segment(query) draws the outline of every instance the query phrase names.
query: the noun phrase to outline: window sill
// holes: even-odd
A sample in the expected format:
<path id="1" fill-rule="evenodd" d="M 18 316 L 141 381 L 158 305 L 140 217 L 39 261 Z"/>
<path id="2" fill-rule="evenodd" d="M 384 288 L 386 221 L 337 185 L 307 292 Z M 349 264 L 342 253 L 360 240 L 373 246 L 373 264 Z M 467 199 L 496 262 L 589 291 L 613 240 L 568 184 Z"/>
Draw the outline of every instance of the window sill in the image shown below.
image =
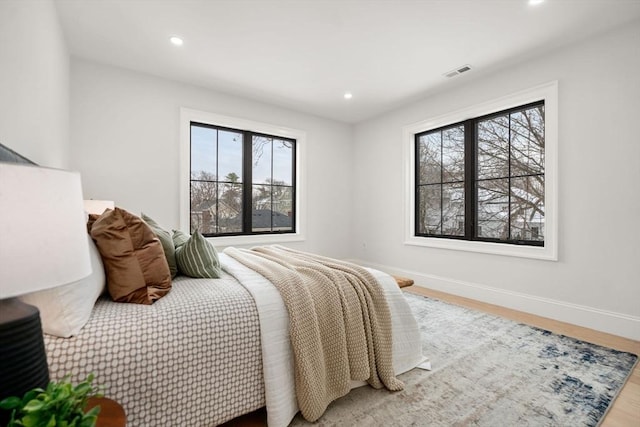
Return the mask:
<path id="1" fill-rule="evenodd" d="M 264 235 L 223 236 L 206 238 L 217 247 L 237 246 L 246 245 L 264 245 L 300 241 L 304 241 L 305 239 L 304 235 L 297 233 L 288 233 L 284 234 Z"/>
<path id="2" fill-rule="evenodd" d="M 557 261 L 557 251 L 550 247 L 530 246 L 514 245 L 510 244 L 446 239 L 422 237 L 410 237 L 405 240 L 404 244 L 406 245 L 437 248 L 442 249 L 463 251 L 517 257 L 553 261 Z"/>

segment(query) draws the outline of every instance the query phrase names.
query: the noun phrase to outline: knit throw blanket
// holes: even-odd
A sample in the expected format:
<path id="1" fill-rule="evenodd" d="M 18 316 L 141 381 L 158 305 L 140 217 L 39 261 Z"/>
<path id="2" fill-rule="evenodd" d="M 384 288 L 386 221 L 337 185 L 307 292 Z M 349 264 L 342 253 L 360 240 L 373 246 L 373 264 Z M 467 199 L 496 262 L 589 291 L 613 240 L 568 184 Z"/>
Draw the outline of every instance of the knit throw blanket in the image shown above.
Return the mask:
<path id="1" fill-rule="evenodd" d="M 366 269 L 350 263 L 289 249 L 281 246 L 265 246 L 250 249 L 227 248 L 224 252 L 244 265 L 262 275 L 274 285 L 281 294 L 289 315 L 289 330 L 295 365 L 296 398 L 303 417 L 309 421 L 315 421 L 321 416 L 332 401 L 349 393 L 351 380 L 364 380 L 377 389 L 384 387 L 392 391 L 403 390 L 404 384 L 394 376 L 392 357 L 392 333 L 390 312 L 382 288 Z"/>

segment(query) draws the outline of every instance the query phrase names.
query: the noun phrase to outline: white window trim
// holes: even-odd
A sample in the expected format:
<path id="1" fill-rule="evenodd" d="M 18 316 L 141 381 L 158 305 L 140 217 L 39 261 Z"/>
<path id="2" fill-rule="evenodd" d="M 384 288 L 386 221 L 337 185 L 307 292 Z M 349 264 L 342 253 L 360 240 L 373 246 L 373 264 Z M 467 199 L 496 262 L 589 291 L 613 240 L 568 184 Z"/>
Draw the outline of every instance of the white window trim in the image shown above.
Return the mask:
<path id="1" fill-rule="evenodd" d="M 558 260 L 558 146 L 558 82 L 554 81 L 480 104 L 408 125 L 403 127 L 404 191 L 405 245 L 409 245 L 475 252 L 556 261 Z M 415 152 L 414 147 L 415 135 L 421 132 L 534 102 L 544 100 L 545 104 L 545 238 L 544 247 L 527 246 L 499 243 L 457 240 L 452 239 L 415 236 Z"/>
<path id="2" fill-rule="evenodd" d="M 250 131 L 289 138 L 296 140 L 296 233 L 231 236 L 222 236 L 208 238 L 217 246 L 251 245 L 258 244 L 270 244 L 305 240 L 306 214 L 306 162 L 305 158 L 306 146 L 306 132 L 300 130 L 239 118 L 227 116 L 185 108 L 180 108 L 180 227 L 183 232 L 189 232 L 190 228 L 190 123 L 195 122 Z"/>

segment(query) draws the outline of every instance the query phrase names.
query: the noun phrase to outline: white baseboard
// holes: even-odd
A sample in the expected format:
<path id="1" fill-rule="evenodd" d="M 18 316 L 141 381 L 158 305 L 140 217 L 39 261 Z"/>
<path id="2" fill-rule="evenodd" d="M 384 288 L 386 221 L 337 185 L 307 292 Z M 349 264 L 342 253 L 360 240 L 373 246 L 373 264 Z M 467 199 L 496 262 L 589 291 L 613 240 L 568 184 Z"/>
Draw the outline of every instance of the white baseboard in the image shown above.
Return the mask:
<path id="1" fill-rule="evenodd" d="M 411 278 L 415 281 L 415 285 L 443 292 L 540 316 L 640 341 L 640 317 L 600 309 L 571 303 L 487 286 L 480 284 L 462 281 L 373 263 L 361 260 L 350 260 L 351 262 L 395 275 Z"/>

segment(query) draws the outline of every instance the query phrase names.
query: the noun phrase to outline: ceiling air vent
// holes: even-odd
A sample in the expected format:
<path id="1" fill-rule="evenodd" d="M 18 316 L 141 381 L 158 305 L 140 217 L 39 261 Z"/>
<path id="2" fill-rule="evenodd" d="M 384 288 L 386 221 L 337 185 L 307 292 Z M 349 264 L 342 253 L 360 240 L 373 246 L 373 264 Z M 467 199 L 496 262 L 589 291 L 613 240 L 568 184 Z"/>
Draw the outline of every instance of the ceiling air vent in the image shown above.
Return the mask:
<path id="1" fill-rule="evenodd" d="M 467 64 L 457 68 L 457 69 L 448 72 L 444 74 L 445 77 L 450 78 L 471 70 L 471 66 Z"/>

